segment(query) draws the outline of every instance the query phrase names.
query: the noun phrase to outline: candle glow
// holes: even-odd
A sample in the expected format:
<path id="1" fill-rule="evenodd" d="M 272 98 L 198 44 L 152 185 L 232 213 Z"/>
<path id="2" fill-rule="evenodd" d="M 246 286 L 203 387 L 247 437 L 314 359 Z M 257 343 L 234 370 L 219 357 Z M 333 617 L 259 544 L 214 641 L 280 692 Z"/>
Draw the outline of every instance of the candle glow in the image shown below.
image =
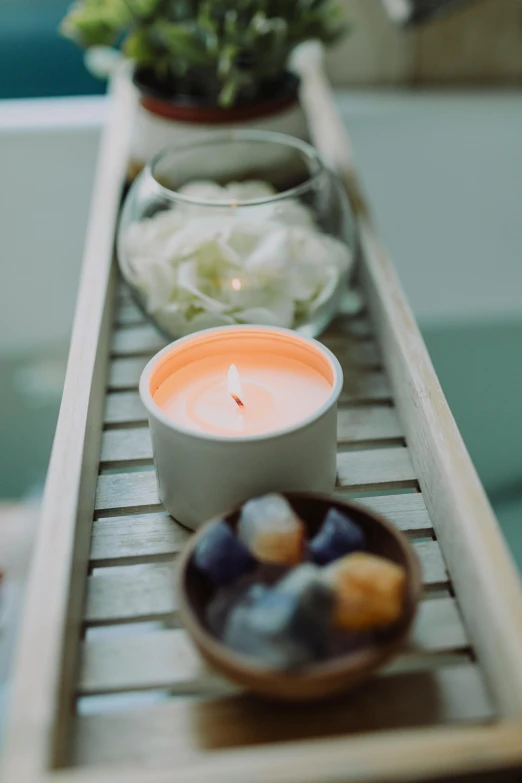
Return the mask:
<path id="1" fill-rule="evenodd" d="M 267 434 L 294 425 L 308 417 L 324 403 L 331 393 L 331 384 L 320 367 L 307 362 L 292 342 L 282 351 L 276 342 L 271 352 L 269 340 L 261 344 L 244 341 L 236 345 L 216 346 L 207 350 L 197 338 L 193 338 L 198 348 L 196 361 L 181 364 L 154 392 L 154 400 L 172 422 L 194 431 L 227 437 L 241 437 Z"/>
<path id="2" fill-rule="evenodd" d="M 228 392 L 236 403 L 239 408 L 244 408 L 244 403 L 243 401 L 244 397 L 239 374 L 235 364 L 231 364 L 229 369 L 228 376 Z"/>

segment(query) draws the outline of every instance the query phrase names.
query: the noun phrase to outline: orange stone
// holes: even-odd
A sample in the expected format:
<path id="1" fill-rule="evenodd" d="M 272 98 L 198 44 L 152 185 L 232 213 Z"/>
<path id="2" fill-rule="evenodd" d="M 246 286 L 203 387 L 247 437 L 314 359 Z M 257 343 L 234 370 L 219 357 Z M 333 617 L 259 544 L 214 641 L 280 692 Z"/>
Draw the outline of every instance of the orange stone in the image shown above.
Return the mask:
<path id="1" fill-rule="evenodd" d="M 335 594 L 334 623 L 338 628 L 353 631 L 365 631 L 385 627 L 395 622 L 400 618 L 403 607 L 406 573 L 402 567 L 387 559 L 367 553 L 357 552 L 348 555 L 336 561 L 324 569 L 324 578 L 332 588 Z"/>
<path id="2" fill-rule="evenodd" d="M 262 562 L 274 563 L 284 565 L 295 565 L 301 562 L 303 557 L 304 539 L 304 530 L 301 524 L 297 523 L 293 531 L 272 531 L 260 532 L 253 543 L 252 550 L 256 558 Z"/>

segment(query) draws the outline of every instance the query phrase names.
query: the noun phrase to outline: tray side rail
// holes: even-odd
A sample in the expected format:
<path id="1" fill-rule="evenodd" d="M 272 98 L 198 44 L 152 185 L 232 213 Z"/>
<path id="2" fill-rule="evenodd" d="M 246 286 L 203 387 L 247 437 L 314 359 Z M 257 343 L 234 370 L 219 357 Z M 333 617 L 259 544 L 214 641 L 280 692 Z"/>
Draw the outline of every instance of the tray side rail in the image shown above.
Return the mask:
<path id="1" fill-rule="evenodd" d="M 449 567 L 466 624 L 498 709 L 505 716 L 522 716 L 522 668 L 519 663 L 522 647 L 522 588 L 516 568 L 447 403 L 421 335 L 392 263 L 380 243 L 356 172 L 350 139 L 336 107 L 323 67 L 321 47 L 312 44 L 297 63 L 302 79 L 301 98 L 315 145 L 328 165 L 340 175 L 350 196 L 360 230 L 360 275 L 369 300 L 369 307 L 381 348 L 384 364 L 391 380 L 398 411 L 429 513 Z"/>
<path id="2" fill-rule="evenodd" d="M 2 780 L 20 783 L 38 780 L 63 760 L 73 702 L 93 513 L 102 431 L 103 412 L 115 276 L 112 266 L 114 231 L 127 161 L 128 140 L 134 106 L 134 91 L 124 70 L 113 81 L 111 110 L 100 153 L 81 275 L 64 391 L 50 462 L 18 641 L 1 773 Z"/>

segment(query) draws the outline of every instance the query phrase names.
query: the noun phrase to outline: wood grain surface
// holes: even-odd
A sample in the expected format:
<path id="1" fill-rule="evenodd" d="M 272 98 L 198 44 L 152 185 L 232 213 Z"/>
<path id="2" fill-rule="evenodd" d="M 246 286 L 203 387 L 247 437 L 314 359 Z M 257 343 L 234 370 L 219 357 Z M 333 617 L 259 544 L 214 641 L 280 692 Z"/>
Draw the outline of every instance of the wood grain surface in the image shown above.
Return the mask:
<path id="1" fill-rule="evenodd" d="M 170 558 L 178 553 L 189 536 L 189 532 L 178 525 L 163 511 L 143 515 L 139 514 L 128 516 L 102 517 L 94 521 L 93 525 L 91 545 L 91 566 L 106 566 L 163 560 Z M 432 527 L 422 495 L 418 493 L 406 493 L 363 498 L 359 498 L 357 502 L 367 506 L 377 512 L 383 514 L 399 528 L 410 535 L 419 537 L 432 535 Z"/>
<path id="2" fill-rule="evenodd" d="M 174 592 L 174 563 L 157 563 L 136 564 L 121 568 L 115 572 L 111 569 L 100 569 L 88 578 L 85 612 L 85 622 L 90 625 L 111 624 L 133 622 L 141 622 L 152 619 L 162 619 L 174 614 L 176 603 Z M 414 542 L 414 547 L 419 557 L 423 573 L 423 582 L 426 587 L 448 587 L 448 576 L 440 550 L 436 542 Z M 433 601 L 434 606 L 439 601 Z"/>
<path id="3" fill-rule="evenodd" d="M 331 701 L 326 708 L 305 709 L 301 706 L 281 705 L 275 711 L 272 703 L 241 696 L 233 696 L 208 701 L 173 699 L 153 707 L 114 716 L 87 717 L 79 718 L 75 752 L 77 763 L 113 762 L 123 758 L 141 765 L 182 765 L 204 753 L 229 748 L 239 749 L 259 745 L 307 740 L 343 735 L 347 741 L 349 734 L 364 734 L 389 727 L 422 726 L 466 720 L 483 721 L 491 717 L 490 707 L 476 668 L 469 663 L 430 671 L 415 671 L 376 678 L 354 694 Z M 199 675 L 199 670 L 190 667 L 190 676 Z M 160 683 L 157 667 L 155 681 Z"/>

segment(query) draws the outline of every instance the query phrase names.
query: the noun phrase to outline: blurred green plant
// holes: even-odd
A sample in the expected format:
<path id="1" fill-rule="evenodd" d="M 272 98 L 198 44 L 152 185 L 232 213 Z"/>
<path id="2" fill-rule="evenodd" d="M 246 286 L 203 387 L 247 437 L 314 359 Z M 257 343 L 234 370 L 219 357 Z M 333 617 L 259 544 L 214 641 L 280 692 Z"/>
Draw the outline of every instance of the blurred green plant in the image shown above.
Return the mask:
<path id="1" fill-rule="evenodd" d="M 338 0 L 77 0 L 62 23 L 62 32 L 85 48 L 96 46 L 119 46 L 137 65 L 152 71 L 158 86 L 168 94 L 182 93 L 213 100 L 222 107 L 229 107 L 243 100 L 255 101 L 265 85 L 276 82 L 284 71 L 290 54 L 299 43 L 314 38 L 329 44 L 341 37 L 347 29 Z"/>

